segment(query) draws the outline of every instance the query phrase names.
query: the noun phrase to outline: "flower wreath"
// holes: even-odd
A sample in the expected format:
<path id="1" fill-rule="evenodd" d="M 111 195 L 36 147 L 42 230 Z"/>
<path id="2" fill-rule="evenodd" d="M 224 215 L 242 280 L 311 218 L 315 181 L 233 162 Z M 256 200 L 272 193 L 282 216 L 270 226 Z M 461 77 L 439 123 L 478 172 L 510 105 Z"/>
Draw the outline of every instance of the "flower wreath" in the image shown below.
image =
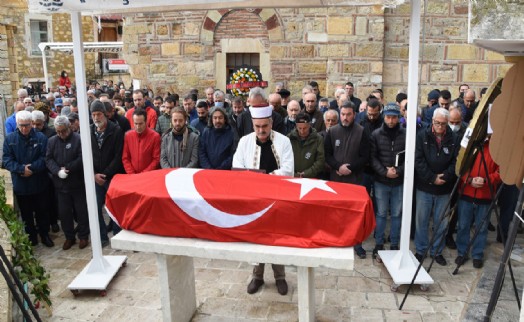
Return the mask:
<path id="1" fill-rule="evenodd" d="M 236 96 L 247 96 L 251 88 L 258 86 L 262 79 L 261 75 L 257 70 L 249 67 L 241 67 L 231 75 L 229 84 L 228 89 L 231 89 L 232 94 Z"/>

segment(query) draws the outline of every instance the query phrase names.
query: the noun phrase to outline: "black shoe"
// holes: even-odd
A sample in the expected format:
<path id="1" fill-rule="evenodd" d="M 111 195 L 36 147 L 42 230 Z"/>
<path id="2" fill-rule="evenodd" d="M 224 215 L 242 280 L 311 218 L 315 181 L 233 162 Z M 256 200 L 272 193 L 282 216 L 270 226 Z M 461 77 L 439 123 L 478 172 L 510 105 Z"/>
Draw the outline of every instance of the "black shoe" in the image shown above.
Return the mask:
<path id="1" fill-rule="evenodd" d="M 53 247 L 54 245 L 54 243 L 48 235 L 41 237 L 42 242 L 45 246 L 49 247 Z"/>
<path id="2" fill-rule="evenodd" d="M 455 250 L 453 249 L 457 249 L 456 243 L 453 238 L 452 236 L 446 236 L 446 246 L 450 249 Z"/>
<path id="3" fill-rule="evenodd" d="M 36 235 L 34 236 L 29 236 L 29 240 L 30 240 L 32 246 L 37 246 L 39 242 L 38 243 L 38 239 Z"/>
<path id="4" fill-rule="evenodd" d="M 109 244 L 109 239 L 105 240 L 101 240 L 101 244 L 102 248 L 104 248 L 108 246 Z"/>
<path id="5" fill-rule="evenodd" d="M 420 262 L 418 263 L 422 263 L 423 259 L 423 255 L 418 253 L 415 253 L 415 255 L 416 259 Z"/>
<path id="6" fill-rule="evenodd" d="M 466 256 L 460 256 L 459 254 L 455 260 L 455 264 L 459 265 L 463 265 L 469 258 Z"/>
<path id="7" fill-rule="evenodd" d="M 489 222 L 488 226 L 488 230 L 493 232 L 494 231 L 496 230 L 494 225 L 490 222 Z"/>
<path id="8" fill-rule="evenodd" d="M 56 233 L 60 231 L 60 229 L 59 225 L 55 223 L 56 224 L 52 224 L 51 227 L 51 231 L 54 233 Z"/>
<path id="9" fill-rule="evenodd" d="M 285 279 L 278 279 L 280 280 L 276 280 L 276 284 L 278 293 L 281 295 L 286 295 L 288 292 L 288 285 Z M 249 287 L 248 289 L 248 294 L 249 292 Z M 251 292 L 250 294 L 252 294 Z"/>
<path id="10" fill-rule="evenodd" d="M 479 259 L 473 259 L 473 267 L 479 269 L 483 267 L 483 260 Z"/>
<path id="11" fill-rule="evenodd" d="M 442 255 L 436 255 L 438 256 L 434 256 L 434 258 L 435 262 L 442 266 L 446 266 L 447 265 L 447 261 L 445 259 Z"/>
<path id="12" fill-rule="evenodd" d="M 249 284 L 247 288 L 247 290 L 248 294 L 252 294 L 256 293 L 259 289 L 264 283 L 264 281 L 263 280 L 255 279 L 253 278 Z M 277 286 L 278 288 L 278 285 Z M 287 288 L 287 285 L 286 286 Z"/>
<path id="13" fill-rule="evenodd" d="M 382 244 L 377 244 L 373 250 L 372 254 L 372 258 L 375 259 L 378 257 L 378 251 L 380 250 L 384 250 L 384 245 Z"/>
<path id="14" fill-rule="evenodd" d="M 391 245 L 390 248 L 390 250 L 399 250 L 399 246 L 397 245 Z"/>
<path id="15" fill-rule="evenodd" d="M 358 245 L 360 246 L 355 246 L 355 248 L 354 249 L 357 255 L 360 259 L 365 259 L 366 257 L 366 252 L 362 247 L 362 246 Z"/>

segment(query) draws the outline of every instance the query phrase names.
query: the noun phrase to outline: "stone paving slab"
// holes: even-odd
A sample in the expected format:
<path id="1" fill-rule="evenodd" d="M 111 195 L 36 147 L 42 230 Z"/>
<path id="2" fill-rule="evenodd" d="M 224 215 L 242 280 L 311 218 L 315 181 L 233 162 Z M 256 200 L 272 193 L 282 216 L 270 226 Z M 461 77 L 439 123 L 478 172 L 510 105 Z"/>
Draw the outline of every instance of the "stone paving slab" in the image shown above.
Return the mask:
<path id="1" fill-rule="evenodd" d="M 426 293 L 414 286 L 402 310 L 398 310 L 408 286 L 402 285 L 397 293 L 390 292 L 392 280 L 384 266 L 370 258 L 373 240 L 366 241 L 363 246 L 370 252 L 366 260 L 356 259 L 354 271 L 320 268 L 315 270 L 316 321 L 477 321 L 480 313 L 484 313 L 492 288 L 492 284 L 503 247 L 493 241 L 493 233 L 490 233 L 485 268 L 478 270 L 473 268 L 471 262 L 467 262 L 461 269 L 458 275 L 452 275 L 456 251 L 445 249 L 444 254 L 449 266 L 433 265 L 430 274 L 436 281 Z M 162 317 L 155 255 L 114 250 L 109 247 L 103 249 L 105 255 L 128 255 L 127 266 L 121 269 L 110 284 L 105 297 L 94 291 L 85 291 L 76 297 L 67 290 L 67 286 L 91 259 L 91 246 L 81 251 L 77 245 L 67 251 L 62 251 L 63 236 L 59 233 L 51 235 L 57 245 L 50 249 L 40 245 L 36 247 L 36 254 L 51 275 L 50 285 L 52 289 L 53 316 L 48 316 L 44 309 L 39 310 L 44 321 L 161 321 Z M 197 310 L 192 320 L 197 322 L 244 321 L 298 321 L 296 267 L 286 267 L 289 294 L 281 297 L 277 292 L 270 267 L 266 271 L 265 284 L 257 294 L 247 295 L 246 288 L 251 276 L 252 267 L 250 263 L 203 259 L 195 259 Z M 516 321 L 519 314 L 508 276 L 494 316 L 496 321 Z M 524 264 L 514 262 L 515 273 L 519 276 L 517 284 L 521 296 L 524 279 Z M 518 243 L 522 243 L 523 238 L 520 234 Z M 428 268 L 429 262 L 423 265 Z"/>

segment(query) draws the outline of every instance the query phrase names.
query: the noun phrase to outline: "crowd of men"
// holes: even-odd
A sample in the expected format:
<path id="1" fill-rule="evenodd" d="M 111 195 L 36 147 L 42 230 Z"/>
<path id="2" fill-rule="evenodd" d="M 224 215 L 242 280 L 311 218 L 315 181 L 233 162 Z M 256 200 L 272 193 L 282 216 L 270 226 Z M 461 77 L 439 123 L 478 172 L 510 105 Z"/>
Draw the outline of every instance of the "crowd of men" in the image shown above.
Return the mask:
<path id="1" fill-rule="evenodd" d="M 413 224 L 412 231 L 418 261 L 428 252 L 439 265 L 448 265 L 441 252 L 445 245 L 452 249 L 458 249 L 457 263 L 464 263 L 469 257 L 467 250 L 472 225 L 480 230 L 471 250 L 474 268 L 482 268 L 489 218 L 484 221 L 495 190 L 501 182 L 497 166 L 489 155 L 489 139 L 485 142 L 473 165 L 460 179 L 461 194 L 456 213 L 448 230 L 448 216 L 444 211 L 456 181 L 455 169 L 461 138 L 478 104 L 476 93 L 464 84 L 460 86 L 460 96 L 454 100 L 448 90 L 432 90 L 428 95 L 428 105 L 420 109 L 416 121 L 407 119 L 407 95 L 399 92 L 394 103 L 385 103 L 381 89 L 373 90 L 365 100 L 354 97 L 354 84 L 350 82 L 336 88 L 334 101 L 320 96 L 317 82 L 312 82 L 302 89 L 301 100 L 290 100 L 291 94 L 280 82 L 269 95 L 262 88 L 251 88 L 246 103 L 241 97 L 229 97 L 223 92 L 210 87 L 205 90 L 205 98 L 199 99 L 198 90 L 194 89 L 180 99 L 179 95 L 153 96 L 150 90 L 126 90 L 122 85 L 104 84 L 104 89 L 93 85 L 88 91 L 91 146 L 101 240 L 103 247 L 109 243 L 109 230 L 114 236 L 121 230 L 115 222 L 105 223 L 102 211 L 107 191 L 113 177 L 118 173 L 136 174 L 162 168 L 184 167 L 227 170 L 234 168 L 257 169 L 268 174 L 328 180 L 365 186 L 373 200 L 376 218 L 374 258 L 388 241 L 392 250 L 399 249 L 402 211 L 406 125 L 408 121 L 417 123 Z M 49 230 L 58 231 L 57 218 L 66 238 L 62 248 L 66 250 L 72 247 L 78 236 L 80 249 L 88 245 L 89 228 L 85 192 L 77 100 L 62 89 L 35 103 L 22 88 L 12 114 L 6 121 L 6 138 L 3 145 L 3 166 L 12 173 L 14 192 L 26 230 L 33 245 L 39 244 L 38 235 L 45 246 L 54 247 Z M 500 203 L 502 218 L 498 238 L 505 241 L 512 212 L 513 194 L 516 203 L 516 187 L 508 187 L 507 201 Z M 264 264 L 258 264 L 254 269 L 247 291 L 252 295 L 263 285 Z M 288 289 L 283 266 L 273 265 L 278 292 L 285 295 Z M 363 245 L 355 245 L 355 253 L 361 258 L 367 257 Z M 385 232 L 390 216 L 389 235 Z M 456 243 L 453 237 L 456 227 L 457 233 Z"/>

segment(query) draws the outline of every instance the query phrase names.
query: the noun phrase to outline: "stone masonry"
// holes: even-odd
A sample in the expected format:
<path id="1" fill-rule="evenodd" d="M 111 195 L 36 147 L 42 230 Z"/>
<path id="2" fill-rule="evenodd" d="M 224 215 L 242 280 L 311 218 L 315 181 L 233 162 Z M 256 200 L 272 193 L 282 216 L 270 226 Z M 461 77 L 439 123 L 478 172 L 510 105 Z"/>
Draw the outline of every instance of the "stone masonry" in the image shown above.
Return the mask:
<path id="1" fill-rule="evenodd" d="M 388 101 L 393 100 L 398 90 L 407 88 L 409 19 L 410 5 L 406 4 L 394 9 L 384 9 L 380 6 L 323 8 L 263 9 L 164 12 L 138 14 L 127 17 L 124 32 L 124 55 L 131 67 L 131 76 L 149 84 L 156 93 L 175 92 L 183 94 L 193 87 L 201 89 L 210 85 L 225 87 L 225 54 L 230 53 L 260 53 L 260 67 L 264 80 L 270 80 L 270 88 L 276 81 L 283 81 L 296 97 L 308 81 L 315 80 L 319 82 L 322 95 L 332 97 L 335 87 L 348 81 L 355 82 L 357 96 L 364 98 L 375 88 L 383 88 Z M 509 66 L 501 55 L 467 44 L 467 23 L 468 3 L 464 0 L 440 0 L 429 2 L 424 21 L 425 35 L 421 35 L 421 104 L 425 101 L 426 94 L 433 88 L 449 89 L 456 97 L 459 83 L 468 83 L 475 91 L 488 86 L 499 76 L 504 75 Z"/>
<path id="2" fill-rule="evenodd" d="M 44 79 L 42 60 L 41 56 L 34 56 L 29 54 L 27 36 L 30 32 L 25 17 L 32 17 L 28 12 L 27 1 L 21 0 L 3 0 L 0 5 L 0 93 L 7 99 L 8 113 L 12 107 L 12 99 L 16 97 L 16 91 L 26 85 L 28 79 Z M 51 52 L 48 59 L 48 71 L 54 81 L 52 85 L 57 85 L 58 78 L 62 70 L 67 70 L 74 80 L 74 65 L 72 53 Z M 53 14 L 51 23 L 52 27 L 51 32 L 53 42 L 72 42 L 72 33 L 70 23 L 70 16 L 66 14 Z M 91 17 L 83 17 L 84 41 L 94 41 L 94 34 L 93 21 Z M 94 77 L 95 54 L 86 54 L 85 59 L 87 79 Z"/>

